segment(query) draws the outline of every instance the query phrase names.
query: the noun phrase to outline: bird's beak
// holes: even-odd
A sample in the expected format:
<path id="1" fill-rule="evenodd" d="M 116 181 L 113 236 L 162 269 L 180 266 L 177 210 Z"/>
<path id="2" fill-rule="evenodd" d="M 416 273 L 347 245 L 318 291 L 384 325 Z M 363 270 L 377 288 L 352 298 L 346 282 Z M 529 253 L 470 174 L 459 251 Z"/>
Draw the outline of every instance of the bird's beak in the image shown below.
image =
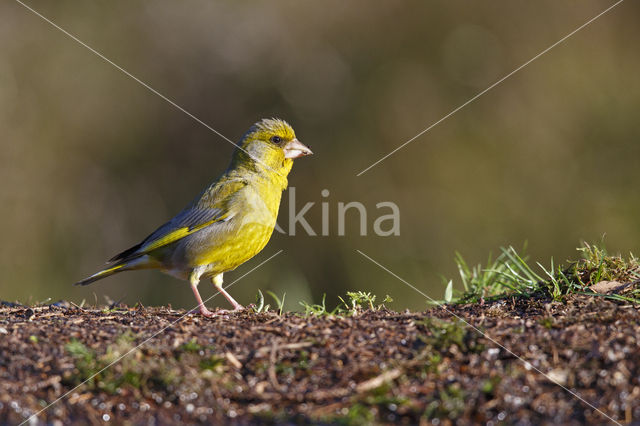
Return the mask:
<path id="1" fill-rule="evenodd" d="M 290 141 L 284 148 L 285 158 L 293 159 L 298 158 L 304 156 L 313 154 L 309 148 L 303 144 L 296 138 Z"/>

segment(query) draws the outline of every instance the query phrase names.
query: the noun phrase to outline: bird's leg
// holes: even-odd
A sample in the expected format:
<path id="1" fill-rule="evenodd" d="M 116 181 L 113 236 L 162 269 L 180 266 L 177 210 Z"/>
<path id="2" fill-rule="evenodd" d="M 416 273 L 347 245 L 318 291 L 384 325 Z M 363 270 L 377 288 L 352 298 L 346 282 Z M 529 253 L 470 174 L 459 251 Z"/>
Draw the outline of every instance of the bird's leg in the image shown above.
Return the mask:
<path id="1" fill-rule="evenodd" d="M 206 317 L 213 317 L 215 314 L 210 311 L 206 308 L 197 288 L 199 283 L 201 273 L 194 271 L 190 276 L 189 280 L 190 280 L 191 287 L 195 297 L 198 303 L 199 310 L 201 314 Z"/>
<path id="2" fill-rule="evenodd" d="M 235 310 L 241 310 L 245 308 L 241 305 L 236 301 L 233 298 L 223 287 L 223 273 L 216 275 L 211 279 L 216 288 L 231 304 Z"/>

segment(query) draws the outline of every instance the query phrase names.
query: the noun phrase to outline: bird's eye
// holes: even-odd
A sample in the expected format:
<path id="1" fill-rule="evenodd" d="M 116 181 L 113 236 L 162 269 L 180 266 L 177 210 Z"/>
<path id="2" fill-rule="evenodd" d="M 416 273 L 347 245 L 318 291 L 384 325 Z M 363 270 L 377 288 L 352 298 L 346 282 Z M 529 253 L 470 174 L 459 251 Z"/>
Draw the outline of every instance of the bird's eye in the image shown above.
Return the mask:
<path id="1" fill-rule="evenodd" d="M 274 136 L 270 139 L 272 140 L 270 141 L 276 144 L 278 144 L 282 142 L 282 139 L 278 136 Z"/>

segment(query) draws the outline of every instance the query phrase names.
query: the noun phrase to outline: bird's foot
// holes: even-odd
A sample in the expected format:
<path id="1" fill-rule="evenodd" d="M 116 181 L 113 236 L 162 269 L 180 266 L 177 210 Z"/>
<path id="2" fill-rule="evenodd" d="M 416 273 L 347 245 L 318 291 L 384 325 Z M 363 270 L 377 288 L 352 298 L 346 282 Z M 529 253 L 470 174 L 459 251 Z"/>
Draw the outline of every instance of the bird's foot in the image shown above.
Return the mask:
<path id="1" fill-rule="evenodd" d="M 210 318 L 216 316 L 216 313 L 210 311 L 205 307 L 201 307 L 199 311 L 202 316 Z"/>
<path id="2" fill-rule="evenodd" d="M 209 310 L 203 305 L 202 305 L 198 308 L 193 309 L 189 311 L 188 310 L 188 314 L 198 314 L 198 313 L 205 317 L 212 317 L 216 316 L 216 313 Z"/>
<path id="3" fill-rule="evenodd" d="M 234 304 L 233 305 L 233 311 L 240 311 L 246 309 L 241 304 L 237 303 L 236 303 Z"/>
<path id="4" fill-rule="evenodd" d="M 232 309 L 222 309 L 216 310 L 216 313 L 224 314 L 228 314 L 237 312 L 241 311 L 245 309 L 243 306 L 238 306 L 240 307 L 235 307 Z"/>
<path id="5" fill-rule="evenodd" d="M 242 305 L 238 305 L 232 309 L 218 309 L 214 311 L 211 311 L 206 308 L 202 309 L 194 309 L 188 312 L 191 314 L 196 314 L 200 313 L 203 316 L 209 318 L 216 317 L 216 316 L 228 314 L 244 310 L 245 309 Z"/>

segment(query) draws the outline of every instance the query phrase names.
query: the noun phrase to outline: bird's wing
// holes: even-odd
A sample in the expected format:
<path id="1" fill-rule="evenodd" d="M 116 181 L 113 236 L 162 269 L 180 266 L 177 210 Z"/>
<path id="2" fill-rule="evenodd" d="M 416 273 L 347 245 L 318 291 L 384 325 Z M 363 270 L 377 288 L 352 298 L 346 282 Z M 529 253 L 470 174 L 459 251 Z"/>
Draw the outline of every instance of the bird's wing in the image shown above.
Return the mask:
<path id="1" fill-rule="evenodd" d="M 243 180 L 233 180 L 221 183 L 209 188 L 189 206 L 168 222 L 161 226 L 140 243 L 113 257 L 109 262 L 120 262 L 139 257 L 159 248 L 166 246 L 216 223 L 230 220 L 236 213 L 235 203 L 234 196 L 248 183 Z"/>

